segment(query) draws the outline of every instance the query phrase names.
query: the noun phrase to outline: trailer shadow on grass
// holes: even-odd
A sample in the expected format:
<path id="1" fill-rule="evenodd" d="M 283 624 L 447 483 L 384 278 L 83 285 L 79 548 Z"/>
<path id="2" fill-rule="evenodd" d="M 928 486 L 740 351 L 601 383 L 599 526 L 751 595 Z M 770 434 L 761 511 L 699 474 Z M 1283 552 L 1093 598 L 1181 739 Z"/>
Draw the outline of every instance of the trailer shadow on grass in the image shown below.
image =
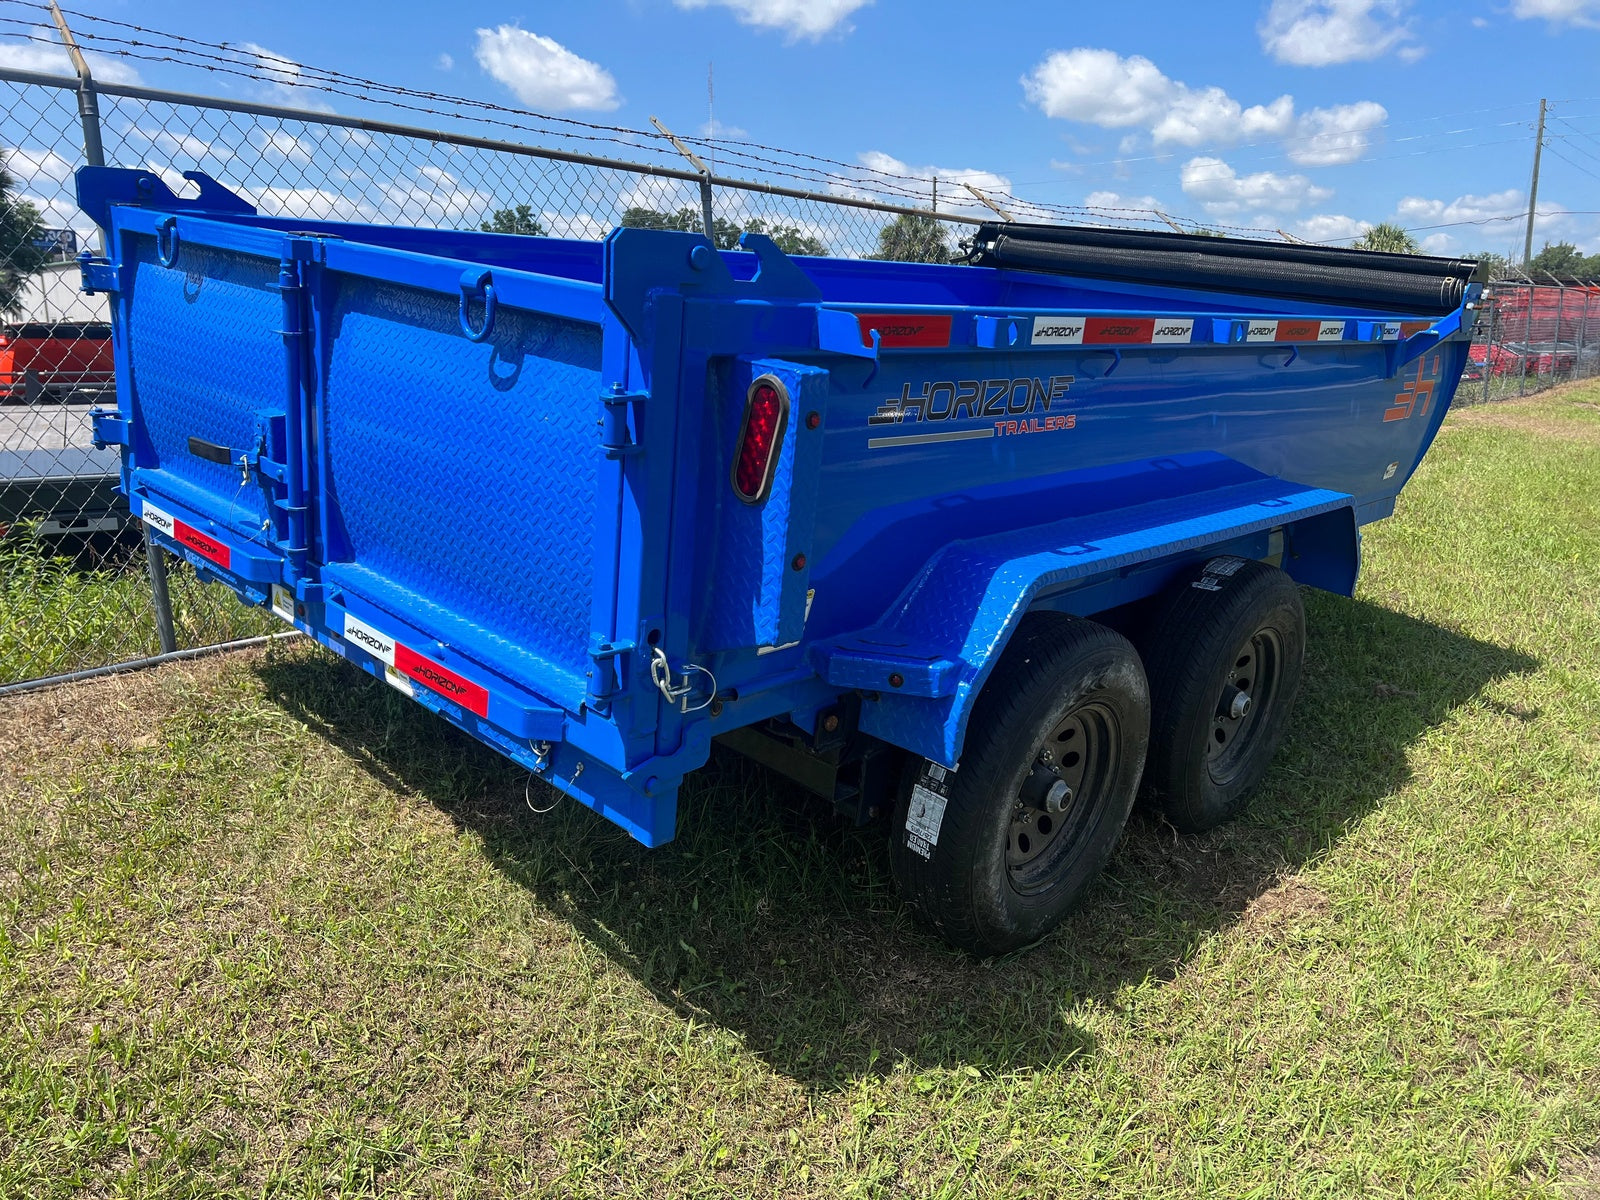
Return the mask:
<path id="1" fill-rule="evenodd" d="M 1093 1037 L 1061 1016 L 1072 998 L 1108 997 L 1123 985 L 1179 973 L 1202 939 L 1251 913 L 1305 902 L 1279 885 L 1287 874 L 1319 855 L 1408 778 L 1407 747 L 1493 681 L 1537 666 L 1526 656 L 1372 604 L 1315 594 L 1308 597 L 1312 650 L 1294 725 L 1262 790 L 1238 822 L 1200 838 L 1181 838 L 1160 820 L 1138 813 L 1105 876 L 1057 937 L 1007 959 L 981 962 L 952 951 L 915 924 L 898 901 L 888 870 L 884 828 L 851 829 L 814 796 L 724 750 L 685 784 L 676 842 L 649 852 L 582 807 L 562 802 L 549 816 L 531 816 L 524 802 L 525 773 L 343 663 L 319 655 L 265 661 L 259 669 L 278 703 L 325 734 L 383 782 L 429 797 L 461 827 L 477 833 L 494 864 L 680 1014 L 734 1030 L 776 1069 L 813 1088 L 830 1089 L 877 1070 L 972 1066 L 994 1072 L 1057 1064 L 1094 1053 Z"/>

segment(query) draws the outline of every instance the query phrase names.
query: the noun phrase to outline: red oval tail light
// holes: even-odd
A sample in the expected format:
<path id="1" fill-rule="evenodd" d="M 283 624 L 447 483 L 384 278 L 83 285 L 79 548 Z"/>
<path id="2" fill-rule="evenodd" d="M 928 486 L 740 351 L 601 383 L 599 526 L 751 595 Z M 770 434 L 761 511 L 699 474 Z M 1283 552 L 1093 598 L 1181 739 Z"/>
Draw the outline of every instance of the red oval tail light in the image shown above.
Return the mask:
<path id="1" fill-rule="evenodd" d="M 764 500 L 770 488 L 786 423 L 789 404 L 787 392 L 781 382 L 771 375 L 763 375 L 754 381 L 749 388 L 733 469 L 732 481 L 735 492 L 743 502 L 754 504 Z"/>

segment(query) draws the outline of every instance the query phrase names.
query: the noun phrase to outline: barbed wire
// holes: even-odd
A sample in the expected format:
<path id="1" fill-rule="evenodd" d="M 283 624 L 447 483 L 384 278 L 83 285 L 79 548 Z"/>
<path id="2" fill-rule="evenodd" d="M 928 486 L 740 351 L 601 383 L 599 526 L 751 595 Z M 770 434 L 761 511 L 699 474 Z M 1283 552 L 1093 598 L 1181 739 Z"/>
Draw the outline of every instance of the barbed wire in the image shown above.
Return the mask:
<path id="1" fill-rule="evenodd" d="M 635 156 L 641 151 L 670 162 L 681 161 L 665 136 L 656 130 L 557 116 L 526 108 L 378 81 L 331 67 L 307 64 L 254 44 L 214 42 L 72 9 L 62 10 L 76 20 L 75 34 L 88 50 L 100 55 L 162 63 L 236 77 L 289 91 L 319 92 L 432 117 L 473 122 L 562 141 L 621 146 Z M 1260 238 L 1289 237 L 1267 223 L 1249 225 L 1174 215 L 1160 208 L 1131 205 L 1077 205 L 1018 196 L 1016 183 L 997 171 L 932 169 L 897 171 L 769 145 L 755 140 L 689 134 L 679 137 L 684 144 L 709 151 L 738 169 L 845 197 L 920 208 L 945 200 L 948 212 L 983 213 L 984 201 L 961 185 L 982 181 L 984 196 L 1014 216 L 1085 223 L 1142 223 Z M 1298 138 L 1277 138 L 1271 144 L 1281 145 L 1510 109 L 1509 103 L 1364 126 L 1327 129 Z M 56 48 L 62 45 L 43 21 L 0 16 L 0 25 L 22 28 L 10 36 Z M 1393 139 L 1408 142 L 1523 124 L 1519 121 L 1504 121 Z M 1186 184 L 1234 178 L 1243 173 L 1224 163 L 1222 170 L 1187 172 Z M 1175 153 L 1074 164 L 1078 168 L 1148 161 L 1172 161 Z M 1518 213 L 1499 218 L 1404 227 L 1415 232 L 1515 219 Z M 0 0 L 0 5 L 48 16 L 50 6 L 37 0 Z M 1380 157 L 1401 158 L 1464 149 L 1453 145 Z M 1351 240 L 1347 236 L 1320 240 L 1319 245 Z M 1237 143 L 1236 150 L 1270 143 Z M 1491 140 L 1463 148 L 1502 144 Z M 1290 152 L 1268 158 L 1294 158 Z M 720 177 L 736 187 L 742 181 Z M 939 183 L 950 187 L 941 197 Z M 1030 182 L 1057 184 L 1061 179 Z"/>

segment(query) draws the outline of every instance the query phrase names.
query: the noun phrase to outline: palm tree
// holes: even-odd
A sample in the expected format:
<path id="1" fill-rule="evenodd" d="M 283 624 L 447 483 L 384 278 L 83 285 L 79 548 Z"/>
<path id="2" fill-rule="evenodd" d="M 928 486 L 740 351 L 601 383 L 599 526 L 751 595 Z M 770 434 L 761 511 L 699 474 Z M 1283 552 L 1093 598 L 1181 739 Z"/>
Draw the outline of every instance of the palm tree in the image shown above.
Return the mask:
<path id="1" fill-rule="evenodd" d="M 1407 230 L 1393 223 L 1383 222 L 1370 228 L 1352 244 L 1357 249 L 1394 253 L 1416 254 L 1421 251 L 1418 243 Z"/>
<path id="2" fill-rule="evenodd" d="M 4 167 L 0 165 L 0 315 L 13 315 L 20 309 L 22 294 L 29 277 L 37 273 L 48 259 L 47 252 L 37 244 L 44 231 L 38 210 L 33 204 L 14 196 L 15 180 Z"/>

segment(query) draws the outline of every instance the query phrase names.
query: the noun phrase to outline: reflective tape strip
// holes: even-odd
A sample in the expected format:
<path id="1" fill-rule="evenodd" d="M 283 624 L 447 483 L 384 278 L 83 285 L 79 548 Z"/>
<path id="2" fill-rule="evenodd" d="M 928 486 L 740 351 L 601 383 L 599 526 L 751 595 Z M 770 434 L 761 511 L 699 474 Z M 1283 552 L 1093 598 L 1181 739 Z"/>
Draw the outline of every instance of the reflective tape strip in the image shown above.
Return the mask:
<path id="1" fill-rule="evenodd" d="M 395 669 L 480 716 L 487 715 L 488 695 L 486 689 L 400 643 L 395 650 Z"/>
<path id="2" fill-rule="evenodd" d="M 208 535 L 150 503 L 145 502 L 141 511 L 141 518 L 154 529 L 219 566 L 227 569 L 231 564 L 231 550 L 226 544 Z"/>
<path id="3" fill-rule="evenodd" d="M 374 657 L 389 666 L 394 666 L 396 661 L 396 641 L 347 613 L 344 615 L 343 638 L 358 646 Z"/>
<path id="4" fill-rule="evenodd" d="M 1084 341 L 1089 343 L 1106 344 L 1150 344 L 1153 338 L 1155 323 L 1153 318 L 1103 317 L 1088 317 L 1085 323 Z"/>
<path id="5" fill-rule="evenodd" d="M 413 680 L 480 716 L 487 716 L 488 693 L 485 688 L 354 617 L 348 613 L 344 614 L 343 637 L 386 665 L 386 680 L 410 694 L 407 685 L 401 685 L 400 679 Z"/>
<path id="6" fill-rule="evenodd" d="M 1083 344 L 1086 318 L 1079 316 L 1034 317 L 1030 341 L 1032 345 L 1068 345 Z"/>
<path id="7" fill-rule="evenodd" d="M 1343 318 L 1280 318 L 1224 317 L 1204 319 L 1172 317 L 1138 317 L 1103 315 L 1044 315 L 1032 317 L 1030 345 L 1037 346 L 1194 344 L 1197 327 L 1209 331 L 1215 326 L 1215 334 L 1202 334 L 1201 341 L 1209 341 L 1212 335 L 1218 343 L 1234 339 L 1249 343 L 1337 342 L 1360 339 L 1357 323 Z M 1428 321 L 1378 322 L 1377 337 L 1381 340 L 1397 340 L 1429 328 Z"/>
<path id="8" fill-rule="evenodd" d="M 1279 320 L 1274 340 L 1282 342 L 1309 341 L 1318 339 L 1320 323 L 1317 319 L 1295 319 L 1291 320 Z"/>
<path id="9" fill-rule="evenodd" d="M 952 314 L 886 313 L 858 313 L 857 317 L 863 346 L 870 348 L 873 344 L 871 334 L 875 329 L 878 333 L 880 349 L 906 348 L 946 348 L 951 343 Z"/>

